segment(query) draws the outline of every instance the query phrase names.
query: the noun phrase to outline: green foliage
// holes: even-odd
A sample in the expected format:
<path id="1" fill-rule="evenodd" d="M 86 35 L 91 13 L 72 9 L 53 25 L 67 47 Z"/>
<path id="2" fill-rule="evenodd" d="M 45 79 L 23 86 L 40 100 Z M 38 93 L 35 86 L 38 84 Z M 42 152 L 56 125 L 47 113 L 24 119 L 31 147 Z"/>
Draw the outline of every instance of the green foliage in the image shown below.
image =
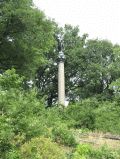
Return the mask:
<path id="1" fill-rule="evenodd" d="M 15 149 L 12 149 L 7 153 L 5 158 L 8 159 L 21 159 L 19 151 Z"/>
<path id="2" fill-rule="evenodd" d="M 101 147 L 100 149 L 96 150 L 92 150 L 91 154 L 90 155 L 90 159 L 119 159 L 120 157 L 117 151 L 113 150 L 110 149 L 105 146 Z"/>
<path id="3" fill-rule="evenodd" d="M 65 113 L 68 119 L 69 124 L 74 127 L 79 128 L 83 128 L 94 129 L 95 117 L 94 109 L 98 106 L 98 104 L 97 100 L 93 99 L 88 99 L 84 100 L 81 102 L 73 104 L 66 108 Z"/>
<path id="4" fill-rule="evenodd" d="M 70 25 L 65 25 L 65 27 L 64 28 L 60 28 L 56 26 L 54 31 L 56 35 L 60 33 L 63 37 L 64 48 L 64 52 L 66 57 L 65 64 L 66 91 L 66 95 L 71 102 L 79 101 L 83 99 L 91 97 L 98 96 L 100 100 L 110 100 L 113 95 L 113 90 L 109 89 L 109 85 L 118 78 L 119 78 L 120 74 L 119 63 L 119 54 L 120 46 L 114 46 L 113 44 L 106 40 L 97 40 L 99 39 L 91 40 L 87 40 L 87 36 L 85 33 L 83 36 L 79 36 L 79 28 L 77 27 L 73 27 Z M 49 63 L 43 65 L 38 69 L 38 73 L 37 78 L 39 79 L 37 82 L 37 87 L 38 85 L 40 91 L 43 95 L 47 93 L 47 98 L 48 106 L 52 106 L 52 104 L 56 102 L 57 94 L 57 68 L 55 64 L 57 60 L 58 49 L 57 48 L 57 40 L 55 39 L 56 43 L 54 47 L 50 50 L 50 52 L 45 54 L 45 56 L 49 61 Z"/>
<path id="5" fill-rule="evenodd" d="M 22 79 L 24 79 L 17 74 L 16 74 L 14 68 L 13 70 L 9 70 L 4 73 L 4 74 L 0 76 L 0 82 L 1 86 L 0 91 L 0 114 L 1 112 L 0 121 L 0 133 L 1 131 L 0 138 L 0 149 L 3 154 L 2 153 L 3 156 L 12 149 L 17 146 L 22 144 L 22 142 L 28 140 L 33 137 L 39 135 L 44 134 L 48 131 L 47 130 L 46 126 L 42 122 L 40 117 L 43 112 L 44 114 L 45 109 L 41 101 L 36 98 L 36 93 L 35 89 L 30 90 L 28 91 L 24 91 L 21 86 L 22 84 Z M 19 135 L 20 136 L 24 136 L 23 140 L 21 137 L 21 141 L 16 140 L 16 143 L 14 139 Z"/>
<path id="6" fill-rule="evenodd" d="M 0 89 L 5 90 L 14 89 L 12 88 L 19 89 L 23 82 L 23 77 L 21 77 L 17 74 L 16 73 L 15 69 L 10 69 L 12 70 L 8 70 L 1 75 L 0 80 L 0 86 L 1 88 Z"/>
<path id="7" fill-rule="evenodd" d="M 24 90 L 22 86 L 24 78 L 19 76 L 15 71 L 14 69 L 6 71 L 3 75 L 0 76 L 0 85 L 1 83 L 0 92 L 0 112 L 1 110 L 0 122 L 1 126 L 0 127 L 1 132 L 0 137 L 0 149 L 2 153 L 2 157 L 5 158 L 11 159 L 12 158 L 19 158 L 19 150 L 22 145 L 28 141 L 35 137 L 42 136 L 49 137 L 55 141 L 61 144 L 70 146 L 74 146 L 76 143 L 74 138 L 72 134 L 68 129 L 66 124 L 63 125 L 62 115 L 63 111 L 59 108 L 54 107 L 51 109 L 45 109 L 43 102 L 39 100 L 36 98 L 37 94 L 36 89 Z M 59 142 L 58 138 L 60 138 Z"/>
<path id="8" fill-rule="evenodd" d="M 26 143 L 23 145 L 22 146 L 20 152 L 21 150 L 21 158 L 24 159 L 47 159 L 45 158 L 50 159 L 66 159 L 64 151 L 55 143 L 51 142 L 51 140 L 47 138 L 41 137 L 39 138 L 34 138 L 30 141 L 27 143 Z"/>
<path id="9" fill-rule="evenodd" d="M 116 134 L 120 134 L 120 98 L 119 93 L 120 89 L 120 69 L 119 65 L 120 57 L 120 45 L 114 45 L 108 41 L 104 40 L 87 40 L 88 35 L 86 34 L 80 37 L 79 28 L 67 25 L 63 28 L 59 28 L 56 23 L 51 21 L 39 10 L 33 5 L 32 0 L 4 0 L 0 2 L 0 55 L 0 129 L 0 146 L 1 158 L 10 159 L 33 158 L 40 159 L 45 158 L 62 159 L 66 158 L 64 153 L 62 150 L 54 141 L 63 146 L 75 147 L 76 143 L 73 133 L 69 128 L 77 128 L 94 130 L 97 129 L 106 132 L 111 132 Z M 65 62 L 66 96 L 70 102 L 70 106 L 63 110 L 63 109 L 55 107 L 51 108 L 45 108 L 45 103 L 47 100 L 47 106 L 53 106 L 56 102 L 58 94 L 57 93 L 57 69 L 56 65 L 58 52 L 58 45 L 56 37 L 59 33 L 63 36 L 64 50 L 66 58 Z M 73 159 L 118 159 L 120 157 L 116 151 L 112 151 L 105 147 L 97 150 L 94 149 L 88 145 L 78 145 L 74 154 L 73 155 Z M 31 79 L 37 87 L 31 88 L 28 86 L 26 79 Z M 26 76 L 21 78 L 20 74 Z M 26 85 L 28 89 L 24 89 Z"/>
<path id="10" fill-rule="evenodd" d="M 78 145 L 75 152 L 73 154 L 73 159 L 79 159 L 79 158 L 83 159 L 87 159 L 88 155 L 91 151 L 91 149 L 90 145 L 86 145 L 88 144 L 84 145 Z"/>
<path id="11" fill-rule="evenodd" d="M 89 145 L 87 144 L 80 144 L 82 145 L 78 145 L 75 152 L 73 153 L 73 157 L 71 158 L 76 159 L 119 159 L 120 157 L 118 151 L 112 150 L 107 147 L 104 146 L 100 148 L 95 149 Z"/>
<path id="12" fill-rule="evenodd" d="M 54 141 L 61 145 L 73 147 L 77 144 L 76 143 L 75 138 L 72 131 L 69 130 L 70 127 L 75 128 L 90 129 L 94 130 L 95 129 L 101 130 L 105 132 L 110 132 L 114 133 L 119 134 L 120 130 L 119 118 L 120 114 L 119 102 L 115 100 L 112 102 L 105 102 L 100 103 L 96 98 L 90 98 L 77 103 L 71 105 L 65 109 L 57 108 L 58 107 L 49 108 L 45 109 L 44 105 L 42 100 L 37 99 L 37 93 L 36 88 L 32 88 L 28 90 L 24 90 L 22 86 L 23 86 L 23 81 L 24 77 L 20 77 L 15 71 L 14 69 L 5 71 L 0 77 L 0 110 L 1 114 L 0 119 L 0 132 L 1 130 L 0 139 L 0 149 L 2 158 L 12 159 L 16 158 L 21 159 L 21 157 L 19 153 L 20 147 L 23 147 L 26 145 L 31 147 L 31 141 L 34 146 L 38 143 L 37 141 L 33 144 L 34 138 L 42 136 L 51 138 Z M 85 157 L 93 158 L 98 159 L 109 156 L 112 159 L 116 158 L 113 155 L 119 155 L 115 153 L 108 155 L 109 151 L 103 149 L 98 151 L 92 150 L 88 146 L 82 147 L 82 148 L 78 146 L 77 151 L 73 156 L 77 158 L 82 157 L 83 159 L 87 159 Z M 32 159 L 32 157 L 37 154 L 30 149 L 30 154 L 29 151 L 29 147 L 23 154 L 23 149 L 21 148 L 22 152 L 22 156 L 28 153 Z M 49 156 L 49 152 L 45 153 Z"/>
<path id="13" fill-rule="evenodd" d="M 69 146 L 75 146 L 76 144 L 75 138 L 74 137 L 72 133 L 67 127 L 66 125 L 61 123 L 57 123 L 57 126 L 53 127 L 52 132 L 54 142 L 55 141 L 58 143 Z"/>
<path id="14" fill-rule="evenodd" d="M 66 108 L 64 113 L 63 116 L 63 121 L 65 121 L 69 127 L 76 128 L 88 129 L 93 130 L 97 129 L 98 131 L 109 132 L 116 134 L 120 134 L 120 123 L 119 119 L 120 113 L 120 103 L 118 98 L 116 101 L 116 97 L 113 102 L 107 101 L 105 101 L 101 102 L 94 98 L 90 98 L 77 103 L 73 104 Z"/>
<path id="15" fill-rule="evenodd" d="M 118 80 L 112 82 L 109 87 L 110 89 L 114 90 L 115 95 L 118 95 L 119 97 L 120 87 L 120 78 L 116 79 Z"/>
<path id="16" fill-rule="evenodd" d="M 23 75 L 31 77 L 35 73 L 39 66 L 45 62 L 46 60 L 44 56 L 44 53 L 49 51 L 49 49 L 53 46 L 54 42 L 53 36 L 54 32 L 54 26 L 52 22 L 46 18 L 43 12 L 42 12 L 33 6 L 32 0 L 24 0 L 21 2 L 17 0 L 13 0 L 14 1 L 8 1 L 0 2 L 1 8 L 0 29 L 0 50 L 1 54 L 0 59 L 1 67 L 0 65 L 2 71 L 9 69 L 13 66 L 17 71 Z"/>
<path id="17" fill-rule="evenodd" d="M 115 102 L 111 103 L 109 102 L 105 102 L 101 105 L 100 105 L 98 109 L 96 109 L 96 114 L 95 125 L 96 129 L 100 130 L 104 132 L 110 132 L 116 134 L 120 134 L 120 122 L 119 118 L 120 114 L 120 109 L 119 105 Z"/>
<path id="18" fill-rule="evenodd" d="M 58 123 L 63 123 L 62 118 L 63 113 L 64 113 L 61 108 L 60 108 L 56 106 L 55 106 L 51 108 L 47 108 L 44 114 L 43 115 L 45 121 L 48 127 L 52 127 L 58 125 Z"/>
<path id="19" fill-rule="evenodd" d="M 0 116 L 0 151 L 2 156 L 4 156 L 7 150 L 8 151 L 11 149 L 12 145 L 11 141 L 14 135 L 13 128 L 14 127 L 11 127 L 10 123 L 10 119 L 5 117 L 6 116 Z"/>

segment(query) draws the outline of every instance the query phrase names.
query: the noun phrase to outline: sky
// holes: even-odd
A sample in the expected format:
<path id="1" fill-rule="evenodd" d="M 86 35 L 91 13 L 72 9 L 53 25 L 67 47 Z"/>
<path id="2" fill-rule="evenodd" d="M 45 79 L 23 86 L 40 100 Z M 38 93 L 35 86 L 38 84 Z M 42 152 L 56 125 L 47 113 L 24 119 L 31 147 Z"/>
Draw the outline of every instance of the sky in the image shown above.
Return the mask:
<path id="1" fill-rule="evenodd" d="M 94 38 L 103 39 L 107 39 L 113 43 L 116 44 L 120 44 L 120 0 L 33 0 L 36 6 L 45 13 L 47 17 L 54 19 L 60 26 L 64 26 L 66 24 L 71 24 L 72 26 L 76 26 L 78 25 L 80 30 L 80 34 L 88 33 L 89 34 L 89 38 L 96 39 Z"/>

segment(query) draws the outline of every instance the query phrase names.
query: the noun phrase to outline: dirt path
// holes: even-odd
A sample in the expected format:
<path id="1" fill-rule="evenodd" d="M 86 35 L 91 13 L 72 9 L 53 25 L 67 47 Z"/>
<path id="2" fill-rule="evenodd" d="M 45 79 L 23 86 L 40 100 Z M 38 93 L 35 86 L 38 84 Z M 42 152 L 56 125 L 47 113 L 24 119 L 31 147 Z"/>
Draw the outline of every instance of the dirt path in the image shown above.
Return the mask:
<path id="1" fill-rule="evenodd" d="M 80 143 L 87 143 L 91 144 L 95 147 L 97 148 L 103 146 L 103 145 L 107 145 L 109 147 L 113 149 L 120 149 L 120 136 L 117 136 L 109 134 L 97 133 L 98 132 L 92 133 L 94 132 L 86 133 L 81 133 L 80 131 L 76 130 L 74 133 L 76 140 L 77 141 Z"/>

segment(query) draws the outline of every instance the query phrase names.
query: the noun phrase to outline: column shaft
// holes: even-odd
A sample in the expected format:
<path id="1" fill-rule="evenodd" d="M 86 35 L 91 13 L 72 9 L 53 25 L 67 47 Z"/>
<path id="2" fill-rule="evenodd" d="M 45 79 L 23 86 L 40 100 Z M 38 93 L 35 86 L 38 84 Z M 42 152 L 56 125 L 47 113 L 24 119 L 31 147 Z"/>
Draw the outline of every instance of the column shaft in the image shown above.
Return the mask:
<path id="1" fill-rule="evenodd" d="M 64 69 L 64 62 L 62 61 L 60 61 L 58 65 L 58 103 L 64 105 L 65 105 L 65 82 Z"/>

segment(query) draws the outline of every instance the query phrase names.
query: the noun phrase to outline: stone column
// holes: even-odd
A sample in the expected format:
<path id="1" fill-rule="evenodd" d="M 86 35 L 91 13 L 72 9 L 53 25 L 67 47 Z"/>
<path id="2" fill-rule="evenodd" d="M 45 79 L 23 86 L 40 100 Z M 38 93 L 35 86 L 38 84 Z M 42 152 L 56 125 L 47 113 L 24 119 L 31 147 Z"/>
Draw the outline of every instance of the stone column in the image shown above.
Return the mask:
<path id="1" fill-rule="evenodd" d="M 64 105 L 65 105 L 65 82 L 64 69 L 64 61 L 59 61 L 58 68 L 58 103 Z"/>
<path id="2" fill-rule="evenodd" d="M 65 81 L 64 68 L 64 64 L 65 58 L 63 50 L 64 50 L 63 47 L 64 49 L 63 44 L 63 38 L 61 34 L 58 34 L 56 37 L 58 44 L 58 53 L 59 51 L 58 60 L 58 104 L 64 105 L 65 107 Z"/>

